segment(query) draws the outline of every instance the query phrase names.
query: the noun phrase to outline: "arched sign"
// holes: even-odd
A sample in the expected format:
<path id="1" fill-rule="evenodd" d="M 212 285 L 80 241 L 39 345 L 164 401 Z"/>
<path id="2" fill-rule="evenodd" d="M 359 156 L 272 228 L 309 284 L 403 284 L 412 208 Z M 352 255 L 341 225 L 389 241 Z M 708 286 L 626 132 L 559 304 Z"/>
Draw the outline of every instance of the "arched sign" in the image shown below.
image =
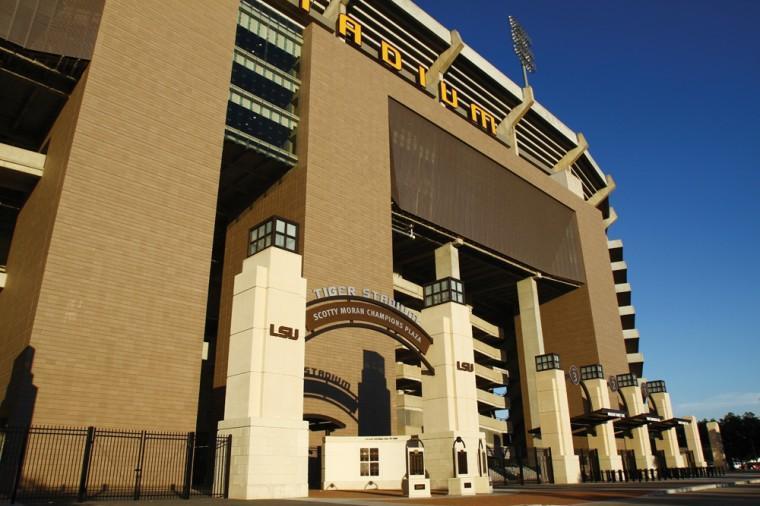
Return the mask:
<path id="1" fill-rule="evenodd" d="M 380 332 L 389 336 L 397 341 L 416 355 L 425 366 L 428 374 L 434 374 L 434 369 L 424 356 L 432 342 L 432 338 L 415 322 L 408 316 L 394 308 L 370 298 L 350 295 L 340 295 L 315 299 L 306 304 L 306 342 L 329 331 L 341 328 L 363 328 Z"/>

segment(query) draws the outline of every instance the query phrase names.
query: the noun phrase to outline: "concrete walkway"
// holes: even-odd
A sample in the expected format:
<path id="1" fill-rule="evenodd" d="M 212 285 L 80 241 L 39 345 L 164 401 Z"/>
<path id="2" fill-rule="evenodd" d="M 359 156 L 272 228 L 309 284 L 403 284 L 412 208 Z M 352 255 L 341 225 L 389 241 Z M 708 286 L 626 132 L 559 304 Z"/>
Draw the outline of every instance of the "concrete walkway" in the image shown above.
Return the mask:
<path id="1" fill-rule="evenodd" d="M 264 500 L 248 501 L 194 497 L 189 500 L 169 499 L 130 501 L 93 501 L 75 504 L 86 506 L 191 506 L 303 506 L 310 504 L 321 506 L 501 506 L 592 504 L 596 506 L 639 504 L 645 505 L 666 504 L 689 504 L 689 502 L 679 502 L 690 493 L 713 494 L 717 491 L 742 486 L 752 494 L 758 494 L 755 500 L 745 504 L 760 504 L 760 488 L 748 484 L 753 483 L 760 484 L 760 473 L 733 473 L 721 478 L 712 478 L 635 483 L 560 485 L 536 485 L 497 487 L 493 494 L 463 497 L 437 494 L 425 499 L 408 499 L 398 491 L 371 491 L 361 492 L 339 491 L 312 491 L 310 498 L 283 500 Z M 74 501 L 45 501 L 45 504 L 73 505 Z M 734 493 L 725 497 L 734 500 L 745 495 Z"/>

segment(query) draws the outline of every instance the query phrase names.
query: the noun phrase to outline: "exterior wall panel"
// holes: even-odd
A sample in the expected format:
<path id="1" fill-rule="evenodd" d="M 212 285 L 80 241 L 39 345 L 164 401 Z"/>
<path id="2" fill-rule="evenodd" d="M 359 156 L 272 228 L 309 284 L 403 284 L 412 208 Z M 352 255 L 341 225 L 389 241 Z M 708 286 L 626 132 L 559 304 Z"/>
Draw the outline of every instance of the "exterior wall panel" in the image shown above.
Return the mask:
<path id="1" fill-rule="evenodd" d="M 71 144 L 65 170 L 30 340 L 36 350 L 33 371 L 37 394 L 33 422 L 39 424 L 89 425 L 187 430 L 194 429 L 203 336 L 205 304 L 237 6 L 234 1 L 217 2 L 213 9 L 176 0 L 158 3 L 108 2 L 105 7 Z M 23 302 L 31 312 L 35 310 L 27 300 Z"/>

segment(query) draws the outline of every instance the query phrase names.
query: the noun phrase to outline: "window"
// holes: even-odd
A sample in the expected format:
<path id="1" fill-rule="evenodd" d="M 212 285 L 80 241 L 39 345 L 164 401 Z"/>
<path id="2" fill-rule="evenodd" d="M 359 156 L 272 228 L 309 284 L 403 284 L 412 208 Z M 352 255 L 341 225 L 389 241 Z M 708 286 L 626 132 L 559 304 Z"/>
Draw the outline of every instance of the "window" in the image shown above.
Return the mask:
<path id="1" fill-rule="evenodd" d="M 296 252 L 297 246 L 297 226 L 293 223 L 288 222 L 278 218 L 274 217 L 252 228 L 249 233 L 249 247 L 248 254 L 251 256 L 266 248 L 273 246 L 290 251 Z"/>
<path id="2" fill-rule="evenodd" d="M 360 448 L 360 472 L 361 476 L 379 476 L 379 448 Z"/>
<path id="3" fill-rule="evenodd" d="M 535 356 L 536 365 L 536 369 L 538 372 L 550 370 L 555 369 L 560 369 L 559 355 L 552 353 L 541 355 Z"/>
<path id="4" fill-rule="evenodd" d="M 581 374 L 581 380 L 604 379 L 603 368 L 601 364 L 591 364 L 593 365 L 583 366 L 580 368 Z"/>
<path id="5" fill-rule="evenodd" d="M 461 281 L 453 278 L 445 278 L 424 286 L 424 303 L 425 307 L 429 307 L 448 302 L 456 302 L 462 304 L 464 303 L 463 289 L 463 285 Z"/>

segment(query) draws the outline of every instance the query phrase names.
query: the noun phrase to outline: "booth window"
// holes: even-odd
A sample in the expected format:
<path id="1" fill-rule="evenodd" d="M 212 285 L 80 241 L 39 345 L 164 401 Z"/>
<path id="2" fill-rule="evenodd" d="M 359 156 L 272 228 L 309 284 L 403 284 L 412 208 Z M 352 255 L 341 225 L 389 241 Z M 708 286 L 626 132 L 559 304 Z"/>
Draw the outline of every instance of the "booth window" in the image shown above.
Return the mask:
<path id="1" fill-rule="evenodd" d="M 361 476 L 379 476 L 379 448 L 360 448 L 360 472 Z"/>

